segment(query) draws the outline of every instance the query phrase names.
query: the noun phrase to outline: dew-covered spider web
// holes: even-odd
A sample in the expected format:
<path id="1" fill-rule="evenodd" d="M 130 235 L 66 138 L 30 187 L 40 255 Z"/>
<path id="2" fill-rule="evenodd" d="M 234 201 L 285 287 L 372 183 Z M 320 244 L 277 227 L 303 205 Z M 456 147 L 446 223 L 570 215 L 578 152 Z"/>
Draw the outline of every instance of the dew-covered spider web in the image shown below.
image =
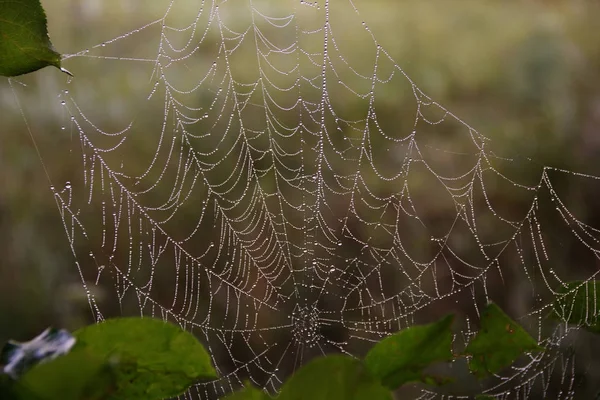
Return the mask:
<path id="1" fill-rule="evenodd" d="M 479 310 L 493 300 L 530 332 L 547 351 L 523 355 L 514 365 L 480 384 L 464 375 L 465 365 L 440 367 L 463 383 L 458 387 L 410 386 L 406 396 L 429 398 L 470 396 L 479 389 L 498 398 L 574 398 L 593 366 L 574 345 L 585 334 L 575 326 L 546 322 L 563 281 L 594 279 L 598 272 L 599 230 L 586 222 L 586 210 L 572 200 L 573 192 L 583 195 L 600 184 L 593 168 L 574 170 L 537 161 L 518 148 L 496 150 L 496 141 L 422 91 L 376 35 L 378 20 L 369 21 L 364 11 L 370 4 L 348 0 L 292 0 L 186 1 L 152 1 L 153 19 L 119 32 L 67 58 L 63 64 L 76 75 L 60 89 L 65 131 L 74 137 L 70 152 L 79 160 L 70 180 L 52 188 L 95 321 L 119 314 L 153 316 L 167 319 L 196 334 L 209 350 L 220 379 L 196 385 L 184 398 L 215 398 L 234 391 L 248 381 L 273 395 L 294 371 L 316 356 L 335 352 L 362 357 L 375 342 L 405 327 L 433 321 L 450 312 L 457 313 L 454 345 L 459 351 L 478 329 Z M 103 98 L 116 84 L 126 89 Z M 598 311 L 589 308 L 590 320 Z M 569 264 L 576 254 L 578 265 Z"/>

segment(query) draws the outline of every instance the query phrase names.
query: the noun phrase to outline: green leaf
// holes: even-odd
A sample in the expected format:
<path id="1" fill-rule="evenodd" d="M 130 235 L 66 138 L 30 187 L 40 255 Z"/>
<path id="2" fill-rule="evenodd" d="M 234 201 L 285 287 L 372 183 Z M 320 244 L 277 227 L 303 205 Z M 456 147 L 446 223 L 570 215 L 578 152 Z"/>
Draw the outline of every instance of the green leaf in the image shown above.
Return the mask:
<path id="1" fill-rule="evenodd" d="M 435 362 L 448 361 L 453 358 L 452 349 L 452 332 L 451 327 L 454 316 L 449 315 L 432 324 L 410 327 L 382 340 L 373 347 L 366 356 L 364 361 L 367 367 L 374 376 L 380 379 L 383 385 L 393 390 L 405 383 L 417 381 L 438 385 L 447 382 L 447 379 L 423 375 L 423 369 Z"/>
<path id="2" fill-rule="evenodd" d="M 69 74 L 69 72 L 61 68 L 61 55 L 55 51 L 48 36 L 46 16 L 39 0 L 0 0 L 0 76 L 15 76 L 35 71 L 50 65 L 54 66 Z"/>
<path id="3" fill-rule="evenodd" d="M 561 321 L 566 321 L 575 325 L 582 326 L 586 329 L 594 333 L 600 333 L 600 281 L 594 280 L 588 281 L 574 281 L 566 283 L 566 286 L 562 286 L 557 290 L 558 294 L 553 306 L 554 311 L 552 317 Z"/>
<path id="4" fill-rule="evenodd" d="M 492 373 L 496 373 L 510 365 L 521 355 L 525 352 L 538 351 L 543 350 L 531 336 L 519 325 L 505 314 L 497 305 L 490 303 L 482 313 L 480 323 L 480 330 L 467 346 L 464 353 L 472 356 L 468 366 L 477 377 L 482 378 Z"/>
<path id="5" fill-rule="evenodd" d="M 0 399 L 13 399 L 17 400 L 20 399 L 17 385 L 17 381 L 6 374 L 0 372 Z M 27 399 L 37 400 L 34 395 L 30 395 Z"/>
<path id="6" fill-rule="evenodd" d="M 243 389 L 229 395 L 224 398 L 224 400 L 270 400 L 273 399 L 261 390 L 254 387 L 250 384 L 246 382 L 246 386 Z"/>
<path id="7" fill-rule="evenodd" d="M 216 379 L 216 373 L 211 363 L 210 357 L 204 348 L 193 335 L 172 324 L 153 318 L 117 318 L 86 327 L 74 333 L 79 345 L 85 346 L 90 352 L 114 364 L 116 371 L 116 391 L 111 399 L 145 400 L 166 398 L 176 396 L 182 393 L 191 385 L 200 380 Z"/>
<path id="8" fill-rule="evenodd" d="M 391 392 L 380 384 L 377 380 L 369 374 L 361 361 L 342 355 L 332 355 L 330 356 L 317 358 L 301 368 L 283 385 L 278 400 L 359 400 L 363 399 L 376 400 L 392 400 Z"/>
<path id="9" fill-rule="evenodd" d="M 105 361 L 80 348 L 72 351 L 51 361 L 38 364 L 26 373 L 15 384 L 16 399 L 57 400 L 78 400 L 82 399 L 91 400 L 105 399 L 114 387 L 114 376 L 111 369 Z"/>

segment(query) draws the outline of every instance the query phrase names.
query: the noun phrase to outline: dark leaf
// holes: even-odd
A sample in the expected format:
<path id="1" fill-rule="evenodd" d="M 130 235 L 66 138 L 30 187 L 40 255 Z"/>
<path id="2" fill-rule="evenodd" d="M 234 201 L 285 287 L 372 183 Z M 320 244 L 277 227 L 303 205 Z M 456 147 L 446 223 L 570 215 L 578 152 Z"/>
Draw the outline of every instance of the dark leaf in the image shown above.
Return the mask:
<path id="1" fill-rule="evenodd" d="M 588 281 L 574 281 L 566 283 L 566 286 L 561 286 L 557 291 L 558 293 L 553 305 L 554 310 L 552 317 L 561 321 L 566 321 L 575 325 L 581 326 L 590 331 L 596 333 L 600 333 L 600 281 L 592 280 Z"/>
<path id="2" fill-rule="evenodd" d="M 423 375 L 423 369 L 435 362 L 448 361 L 453 358 L 452 349 L 452 332 L 451 327 L 453 320 L 453 315 L 449 315 L 434 323 L 407 328 L 382 340 L 371 349 L 365 358 L 365 364 L 372 374 L 381 380 L 386 387 L 394 389 L 407 382 L 420 381 L 425 383 L 437 385 L 447 383 L 447 379 Z"/>
<path id="3" fill-rule="evenodd" d="M 224 398 L 224 400 L 270 400 L 273 399 L 261 390 L 254 387 L 250 384 L 248 382 L 243 389 L 231 394 Z"/>
<path id="4" fill-rule="evenodd" d="M 300 369 L 283 385 L 278 400 L 360 400 L 364 399 L 375 400 L 392 400 L 391 392 L 380 384 L 378 380 L 369 374 L 361 361 L 346 356 L 340 355 L 333 355 L 325 357 L 317 358 Z"/>
<path id="5" fill-rule="evenodd" d="M 481 314 L 480 330 L 470 342 L 465 350 L 465 354 L 473 356 L 469 362 L 470 370 L 481 379 L 492 373 L 496 373 L 510 365 L 521 355 L 525 352 L 538 351 L 543 350 L 531 336 L 519 325 L 505 314 L 497 305 L 490 303 Z"/>

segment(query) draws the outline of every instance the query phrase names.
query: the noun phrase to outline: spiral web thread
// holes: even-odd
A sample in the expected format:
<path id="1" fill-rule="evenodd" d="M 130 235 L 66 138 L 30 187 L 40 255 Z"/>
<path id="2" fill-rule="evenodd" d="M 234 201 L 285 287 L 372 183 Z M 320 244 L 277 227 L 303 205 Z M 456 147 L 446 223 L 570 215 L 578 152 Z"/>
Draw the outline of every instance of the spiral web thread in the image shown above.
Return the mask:
<path id="1" fill-rule="evenodd" d="M 315 356 L 337 352 L 359 357 L 388 334 L 456 311 L 463 322 L 454 338 L 458 349 L 476 332 L 478 311 L 489 301 L 508 296 L 512 308 L 505 308 L 548 350 L 527 355 L 495 378 L 485 391 L 500 398 L 524 398 L 553 389 L 562 398 L 572 398 L 577 387 L 576 354 L 562 349 L 572 328 L 560 323 L 549 329 L 543 324 L 565 278 L 555 271 L 569 250 L 585 253 L 591 261 L 597 258 L 599 231 L 576 217 L 555 182 L 573 181 L 597 186 L 598 176 L 539 165 L 526 158 L 494 154 L 493 142 L 422 92 L 380 43 L 352 1 L 205 1 L 197 5 L 171 0 L 155 21 L 72 56 L 148 77 L 148 85 L 131 88 L 131 99 L 137 106 L 124 126 L 113 131 L 102 127 L 102 108 L 112 104 L 88 106 L 74 79 L 59 97 L 70 117 L 69 128 L 79 136 L 82 167 L 63 188 L 53 188 L 70 245 L 96 321 L 107 318 L 94 286 L 112 287 L 109 299 L 125 313 L 165 318 L 196 334 L 207 347 L 221 378 L 195 386 L 184 398 L 212 398 L 236 390 L 247 380 L 273 394 L 290 374 Z M 385 99 L 402 96 L 402 106 L 415 110 L 412 121 L 400 120 Z M 111 55 L 112 49 L 131 40 L 140 45 L 132 56 Z M 505 192 L 521 200 L 513 208 L 505 206 L 497 194 Z M 420 398 L 434 398 L 441 395 L 423 385 Z M 593 280 L 597 272 L 592 265 L 578 272 Z M 358 41 L 370 43 L 367 52 L 352 51 Z M 91 84 L 81 89 L 89 92 L 99 87 Z"/>

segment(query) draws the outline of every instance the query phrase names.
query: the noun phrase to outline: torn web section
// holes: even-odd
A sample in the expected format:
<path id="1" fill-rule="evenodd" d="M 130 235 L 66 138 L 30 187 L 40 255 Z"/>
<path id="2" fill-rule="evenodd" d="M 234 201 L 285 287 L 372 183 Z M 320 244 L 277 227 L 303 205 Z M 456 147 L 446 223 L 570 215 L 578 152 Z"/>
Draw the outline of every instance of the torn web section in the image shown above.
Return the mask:
<path id="1" fill-rule="evenodd" d="M 551 350 L 539 357 L 528 356 L 495 378 L 488 389 L 491 393 L 546 391 L 545 381 L 564 388 L 573 384 L 572 360 L 558 353 L 567 333 L 540 326 L 555 297 L 555 288 L 573 272 L 562 268 L 571 248 L 595 256 L 595 231 L 583 226 L 562 195 L 564 180 L 596 184 L 595 177 L 547 168 L 522 157 L 494 153 L 494 143 L 420 91 L 376 39 L 351 2 L 203 2 L 192 13 L 187 2 L 172 1 L 157 13 L 157 21 L 81 53 L 95 72 L 111 67 L 112 75 L 96 81 L 74 81 L 63 98 L 72 118 L 70 125 L 80 140 L 81 166 L 67 187 L 54 191 L 96 320 L 119 314 L 153 315 L 168 319 L 197 334 L 209 350 L 221 378 L 191 390 L 200 397 L 219 396 L 239 388 L 246 379 L 274 394 L 288 376 L 314 357 L 335 352 L 361 357 L 376 341 L 400 329 L 431 320 L 453 310 L 467 319 L 455 338 L 459 346 L 476 332 L 480 308 L 513 287 L 527 286 L 507 308 Z M 105 99 L 98 94 L 123 80 L 130 83 L 130 93 Z M 119 117 L 107 122 L 102 113 L 113 108 Z M 397 106 L 410 110 L 411 119 L 401 118 Z M 144 74 L 144 85 L 132 79 L 130 74 Z M 594 271 L 578 271 L 584 280 L 593 277 Z M 126 46 L 143 39 L 145 46 Z"/>

